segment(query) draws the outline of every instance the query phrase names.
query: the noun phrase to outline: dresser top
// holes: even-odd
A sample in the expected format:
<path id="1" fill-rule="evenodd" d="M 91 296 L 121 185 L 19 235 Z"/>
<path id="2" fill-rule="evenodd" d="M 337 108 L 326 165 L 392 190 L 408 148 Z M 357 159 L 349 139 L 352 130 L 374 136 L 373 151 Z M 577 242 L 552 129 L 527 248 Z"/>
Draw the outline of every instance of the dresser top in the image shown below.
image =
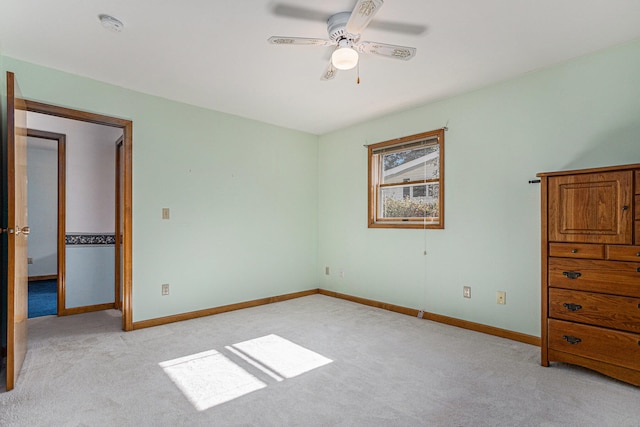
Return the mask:
<path id="1" fill-rule="evenodd" d="M 605 172 L 620 171 L 627 170 L 640 169 L 640 164 L 636 163 L 637 164 L 632 164 L 613 166 L 602 167 L 585 169 L 573 170 L 560 171 L 550 172 L 542 172 L 535 175 L 541 177 L 557 176 L 582 174 L 593 173 Z"/>

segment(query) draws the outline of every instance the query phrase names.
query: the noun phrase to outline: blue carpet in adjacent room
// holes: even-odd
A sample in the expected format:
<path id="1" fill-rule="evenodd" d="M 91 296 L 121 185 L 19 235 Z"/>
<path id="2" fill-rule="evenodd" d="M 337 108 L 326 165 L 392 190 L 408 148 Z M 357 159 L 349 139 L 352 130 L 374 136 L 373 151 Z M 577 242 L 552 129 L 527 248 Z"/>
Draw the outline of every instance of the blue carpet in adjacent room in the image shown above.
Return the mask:
<path id="1" fill-rule="evenodd" d="M 28 289 L 28 318 L 41 317 L 39 316 L 53 315 L 57 314 L 57 280 L 46 280 L 44 281 L 37 281 L 29 282 Z"/>

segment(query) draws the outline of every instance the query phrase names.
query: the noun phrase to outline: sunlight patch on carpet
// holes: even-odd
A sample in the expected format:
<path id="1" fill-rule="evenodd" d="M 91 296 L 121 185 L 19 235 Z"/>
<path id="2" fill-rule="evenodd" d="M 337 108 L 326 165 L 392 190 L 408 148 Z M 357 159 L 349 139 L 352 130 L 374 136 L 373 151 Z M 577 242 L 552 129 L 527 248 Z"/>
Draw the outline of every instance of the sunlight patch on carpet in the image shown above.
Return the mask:
<path id="1" fill-rule="evenodd" d="M 280 376 L 274 372 L 254 360 L 238 350 L 230 346 L 225 346 L 225 349 L 229 351 L 237 356 L 246 362 L 260 370 L 275 380 L 279 382 L 283 381 L 285 379 Z"/>
<path id="2" fill-rule="evenodd" d="M 322 366 L 329 364 L 332 360 L 283 338 L 277 335 L 273 334 L 235 344 L 234 343 L 233 347 L 285 378 L 291 378 Z"/>
<path id="3" fill-rule="evenodd" d="M 267 386 L 267 385 L 215 350 L 204 352 L 160 363 L 161 367 L 197 410 L 202 411 L 237 398 Z"/>

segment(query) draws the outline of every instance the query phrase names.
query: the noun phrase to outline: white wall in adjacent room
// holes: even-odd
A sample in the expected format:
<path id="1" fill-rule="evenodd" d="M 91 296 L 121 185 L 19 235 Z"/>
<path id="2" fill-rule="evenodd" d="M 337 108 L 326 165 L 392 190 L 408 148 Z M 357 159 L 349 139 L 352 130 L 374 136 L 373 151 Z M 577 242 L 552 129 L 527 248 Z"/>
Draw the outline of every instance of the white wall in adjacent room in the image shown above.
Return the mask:
<path id="1" fill-rule="evenodd" d="M 58 162 L 57 141 L 38 138 L 29 137 L 27 146 L 28 184 L 28 221 L 31 231 L 28 241 L 28 257 L 33 261 L 28 266 L 28 277 L 41 276 L 57 275 L 57 170 Z"/>
<path id="2" fill-rule="evenodd" d="M 66 233 L 113 233 L 114 227 L 115 195 L 115 142 L 122 134 L 122 129 L 30 112 L 28 116 L 28 128 L 66 134 Z"/>

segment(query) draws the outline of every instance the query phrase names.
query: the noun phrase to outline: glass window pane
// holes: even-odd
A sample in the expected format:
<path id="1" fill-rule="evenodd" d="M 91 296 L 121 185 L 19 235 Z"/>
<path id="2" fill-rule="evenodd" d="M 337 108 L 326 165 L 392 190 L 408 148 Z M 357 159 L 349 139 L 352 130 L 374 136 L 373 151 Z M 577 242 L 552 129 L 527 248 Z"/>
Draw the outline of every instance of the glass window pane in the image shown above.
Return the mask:
<path id="1" fill-rule="evenodd" d="M 438 217 L 438 205 L 439 183 L 429 184 L 398 186 L 382 188 L 380 192 L 380 212 L 379 214 L 381 218 L 411 218 Z M 409 193 L 409 197 L 404 195 Z"/>
<path id="2" fill-rule="evenodd" d="M 382 183 L 386 184 L 439 178 L 439 144 L 396 152 L 381 155 Z"/>
<path id="3" fill-rule="evenodd" d="M 417 185 L 413 187 L 412 192 L 412 197 L 422 197 L 426 196 L 426 185 Z"/>

